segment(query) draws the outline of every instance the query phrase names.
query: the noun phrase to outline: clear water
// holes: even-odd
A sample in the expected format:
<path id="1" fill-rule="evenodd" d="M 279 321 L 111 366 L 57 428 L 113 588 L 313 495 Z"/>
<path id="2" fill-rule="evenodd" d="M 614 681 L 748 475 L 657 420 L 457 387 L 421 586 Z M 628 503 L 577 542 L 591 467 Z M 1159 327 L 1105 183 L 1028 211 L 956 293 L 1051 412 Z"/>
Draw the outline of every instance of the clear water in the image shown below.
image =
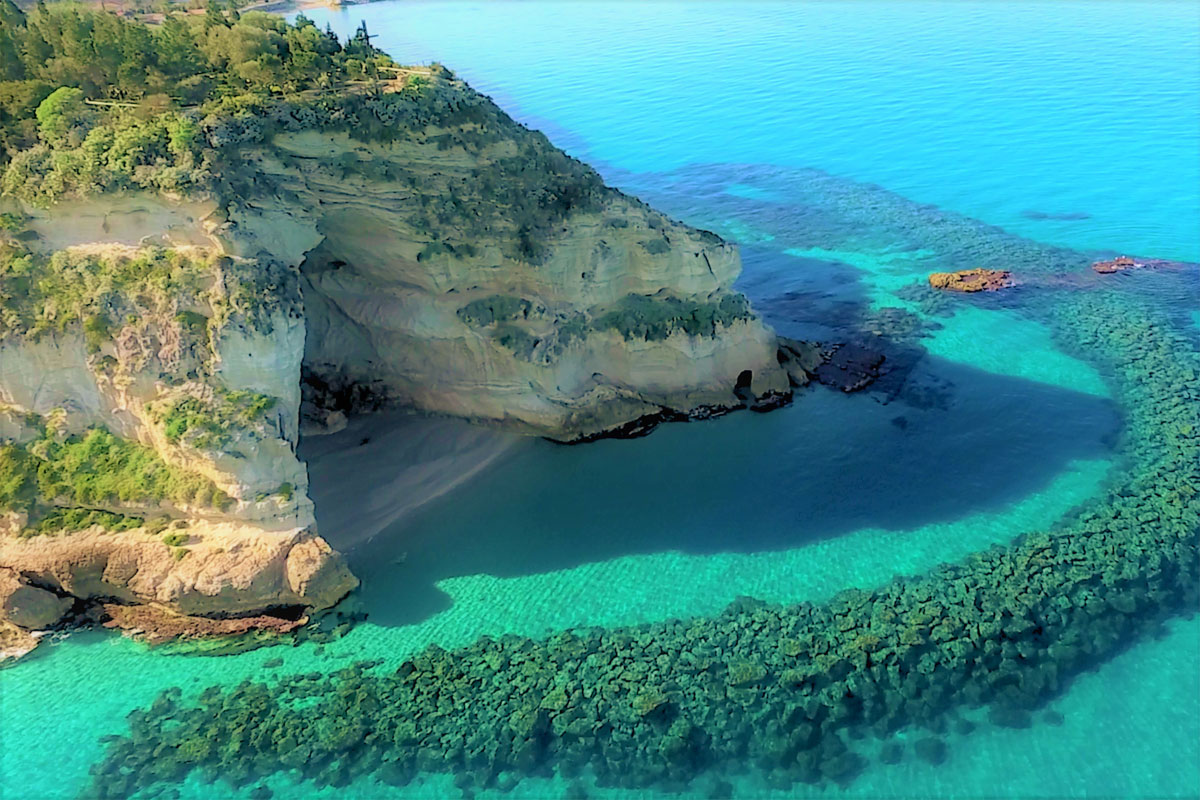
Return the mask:
<path id="1" fill-rule="evenodd" d="M 772 3 L 383 3 L 306 14 L 346 35 L 364 18 L 380 44 L 401 60 L 440 60 L 570 152 L 594 163 L 610 181 L 683 219 L 741 242 L 746 269 L 740 286 L 772 324 L 787 335 L 832 338 L 870 331 L 888 309 L 906 310 L 919 329 L 905 337 L 899 379 L 873 393 L 848 397 L 815 388 L 784 411 L 663 427 L 648 438 L 568 448 L 532 441 L 508 451 L 476 477 L 349 552 L 371 619 L 331 645 L 268 649 L 217 658 L 172 656 L 105 634 L 73 635 L 0 674 L 0 782 L 5 797 L 76 797 L 103 751 L 99 736 L 126 731 L 125 715 L 172 685 L 194 690 L 380 658 L 392 665 L 431 642 L 450 648 L 505 631 L 534 636 L 576 625 L 618 625 L 717 612 L 740 594 L 776 601 L 821 601 L 845 586 L 872 586 L 1044 528 L 1101 491 L 1115 470 L 1122 411 L 1087 353 L 1057 346 L 1044 314 L 1054 295 L 1034 285 L 1003 296 L 962 300 L 934 315 L 904 290 L 933 269 L 1002 265 L 1025 270 L 1034 284 L 1055 276 L 1054 252 L 902 200 L 940 207 L 1036 240 L 1074 247 L 1200 261 L 1200 8 L 1193 4 L 858 3 L 853 5 Z M 1065 721 L 1016 730 L 989 727 L 949 739 L 951 758 L 937 768 L 911 758 L 894 767 L 872 766 L 838 796 L 1197 796 L 1200 792 L 1200 618 L 1180 618 L 1075 681 L 1052 705 Z M 1200 340 L 1200 272 L 1119 275 L 1120 285 Z M 433 776 L 398 790 L 369 779 L 322 791 L 279 774 L 265 780 L 278 797 L 455 797 L 449 776 Z M 580 786 L 557 778 L 526 780 L 518 796 L 574 796 Z M 249 795 L 192 778 L 175 788 L 185 797 Z M 777 796 L 753 772 L 733 778 L 742 796 Z M 843 178 L 878 184 L 895 196 L 848 183 Z M 700 780 L 690 793 L 705 797 L 712 787 Z M 791 796 L 823 794 L 800 784 Z M 589 785 L 589 797 L 615 794 Z"/>

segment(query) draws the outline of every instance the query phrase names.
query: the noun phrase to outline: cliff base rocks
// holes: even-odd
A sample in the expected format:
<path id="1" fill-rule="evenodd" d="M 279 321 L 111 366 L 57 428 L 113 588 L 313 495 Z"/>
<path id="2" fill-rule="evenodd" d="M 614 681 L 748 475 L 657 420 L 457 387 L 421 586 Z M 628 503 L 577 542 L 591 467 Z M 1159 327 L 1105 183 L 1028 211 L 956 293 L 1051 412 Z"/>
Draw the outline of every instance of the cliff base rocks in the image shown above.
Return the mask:
<path id="1" fill-rule="evenodd" d="M 847 343 L 824 346 L 819 344 L 780 337 L 779 361 L 786 371 L 793 386 L 803 386 L 812 381 L 848 393 L 859 391 L 870 385 L 880 376 L 885 357 L 882 353 L 856 344 Z"/>
<path id="2" fill-rule="evenodd" d="M 104 627 L 121 630 L 128 635 L 151 644 L 159 644 L 175 640 L 209 639 L 219 637 L 230 637 L 253 632 L 288 633 L 308 623 L 307 615 L 292 619 L 268 614 L 222 619 L 178 614 L 165 607 L 152 604 L 131 606 L 111 604 L 103 604 Z"/>

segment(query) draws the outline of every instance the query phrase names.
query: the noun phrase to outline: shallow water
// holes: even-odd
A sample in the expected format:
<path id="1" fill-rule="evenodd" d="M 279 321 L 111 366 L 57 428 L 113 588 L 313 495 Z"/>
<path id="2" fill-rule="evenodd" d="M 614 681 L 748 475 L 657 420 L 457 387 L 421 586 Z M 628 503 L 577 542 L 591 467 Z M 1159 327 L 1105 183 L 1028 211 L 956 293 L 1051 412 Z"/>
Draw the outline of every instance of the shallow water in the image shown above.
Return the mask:
<path id="1" fill-rule="evenodd" d="M 341 668 L 360 659 L 384 659 L 386 672 L 432 642 L 450 649 L 505 632 L 537 637 L 572 626 L 621 626 L 718 613 L 741 594 L 779 603 L 824 602 L 844 587 L 875 587 L 1033 531 L 1051 529 L 1106 489 L 1123 468 L 1130 398 L 1118 396 L 1099 350 L 1064 344 L 1055 308 L 1065 293 L 1121 291 L 1200 347 L 1196 269 L 1096 278 L 1087 269 L 1088 249 L 1200 260 L 1200 127 L 1192 103 L 1200 91 L 1198 12 L 1192 4 L 1041 5 L 968 3 L 863 3 L 852 16 L 832 4 L 384 3 L 308 15 L 347 34 L 361 18 L 399 60 L 438 58 L 573 153 L 594 160 L 608 179 L 678 217 L 743 243 L 742 286 L 770 323 L 787 336 L 878 339 L 895 370 L 870 393 L 847 397 L 815 386 L 779 412 L 663 427 L 648 438 L 565 448 L 536 440 L 510 447 L 441 430 L 391 464 L 376 450 L 349 500 L 378 499 L 355 525 L 338 525 L 336 475 L 362 441 L 359 429 L 308 443 L 319 518 L 365 582 L 359 598 L 370 619 L 336 641 L 212 658 L 166 655 L 105 634 L 77 635 L 0 674 L 0 782 L 8 796 L 73 797 L 87 790 L 87 769 L 105 755 L 99 736 L 128 731 L 125 715 L 176 685 L 190 698 L 206 686 Z M 687 793 L 750 796 L 1195 796 L 1200 793 L 1200 618 L 1178 617 L 1076 678 L 1047 707 L 1064 716 L 1060 726 L 1039 710 L 1031 727 L 946 734 L 950 757 L 937 768 L 910 756 L 895 766 L 872 763 L 845 789 L 802 785 L 773 793 L 761 772 L 700 778 Z M 929 270 L 999 265 L 1027 275 L 1026 285 L 1003 295 L 935 301 L 912 291 Z M 429 775 L 398 789 L 368 777 L 321 791 L 282 772 L 264 779 L 278 797 L 453 797 L 451 776 Z M 630 795 L 593 786 L 584 778 L 527 778 L 517 796 Z M 193 775 L 175 788 L 185 797 L 232 796 Z M 456 487 L 447 480 L 462 464 L 488 466 Z"/>

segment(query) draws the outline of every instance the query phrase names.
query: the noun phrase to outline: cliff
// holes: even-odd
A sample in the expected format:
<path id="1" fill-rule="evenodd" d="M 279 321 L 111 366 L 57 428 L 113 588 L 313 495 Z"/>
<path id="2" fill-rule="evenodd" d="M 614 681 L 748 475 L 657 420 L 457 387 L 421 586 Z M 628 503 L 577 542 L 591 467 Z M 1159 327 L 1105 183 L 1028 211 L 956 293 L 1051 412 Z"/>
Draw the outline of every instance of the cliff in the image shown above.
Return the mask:
<path id="1" fill-rule="evenodd" d="M 594 171 L 562 153 L 445 71 L 436 68 L 373 90 L 281 100 L 197 120 L 205 168 L 186 191 L 154 191 L 150 180 L 100 192 L 68 184 L 55 197 L 12 191 L 0 285 L 0 535 L 0 597 L 39 596 L 38 625 L 83 603 L 157 604 L 172 612 L 217 617 L 330 606 L 356 585 L 340 558 L 316 534 L 304 465 L 294 455 L 301 428 L 313 434 L 347 414 L 393 403 L 569 442 L 642 429 L 658 420 L 701 417 L 748 405 L 771 407 L 791 395 L 774 336 L 731 285 L 741 269 L 736 251 L 714 235 L 682 225 L 603 184 Z M 7 614 L 19 626 L 33 617 Z"/>

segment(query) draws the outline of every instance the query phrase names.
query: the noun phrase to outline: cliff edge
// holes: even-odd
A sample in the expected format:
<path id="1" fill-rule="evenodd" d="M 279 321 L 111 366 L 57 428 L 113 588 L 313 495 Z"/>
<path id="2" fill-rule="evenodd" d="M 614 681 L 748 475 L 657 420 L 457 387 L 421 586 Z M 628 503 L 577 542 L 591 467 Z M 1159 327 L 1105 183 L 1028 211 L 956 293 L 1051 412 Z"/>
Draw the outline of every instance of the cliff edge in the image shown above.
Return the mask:
<path id="1" fill-rule="evenodd" d="M 568 442 L 643 430 L 658 420 L 704 417 L 738 407 L 779 405 L 791 395 L 775 337 L 732 286 L 740 268 L 737 251 L 715 235 L 680 224 L 604 184 L 594 171 L 558 150 L 441 67 L 396 69 L 391 80 L 178 115 L 189 127 L 188 151 L 97 180 L 61 170 L 61 157 L 15 158 L 7 169 L 0 302 L 0 596 L 8 621 L 28 630 L 101 603 L 153 604 L 175 614 L 234 617 L 331 606 L 356 585 L 340 557 L 316 534 L 304 465 L 294 455 L 300 432 L 318 433 L 348 414 L 396 404 Z"/>

